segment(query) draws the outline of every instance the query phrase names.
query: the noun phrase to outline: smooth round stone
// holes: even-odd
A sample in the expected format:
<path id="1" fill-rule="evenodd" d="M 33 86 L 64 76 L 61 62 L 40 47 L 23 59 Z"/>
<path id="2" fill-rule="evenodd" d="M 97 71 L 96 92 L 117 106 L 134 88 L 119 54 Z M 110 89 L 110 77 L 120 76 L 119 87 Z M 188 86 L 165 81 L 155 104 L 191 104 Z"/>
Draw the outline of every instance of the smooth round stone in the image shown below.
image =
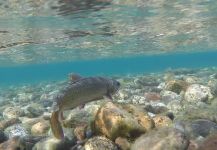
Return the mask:
<path id="1" fill-rule="evenodd" d="M 131 150 L 176 150 L 182 150 L 187 149 L 189 141 L 186 135 L 178 130 L 171 128 L 162 128 L 158 130 L 154 130 L 143 135 L 137 139 L 136 140 L 133 145 L 132 144 Z"/>
<path id="2" fill-rule="evenodd" d="M 206 102 L 214 97 L 213 96 L 211 93 L 211 91 L 209 87 L 202 85 L 197 84 L 193 84 L 188 87 L 184 96 L 186 101 L 194 103 L 200 102 L 203 101 L 201 102 Z"/>
<path id="3" fill-rule="evenodd" d="M 46 135 L 50 127 L 50 125 L 47 121 L 43 120 L 45 121 L 41 121 L 33 125 L 31 129 L 31 133 L 34 135 Z"/>
<path id="4" fill-rule="evenodd" d="M 92 138 L 91 138 L 86 142 L 84 146 L 85 148 L 85 150 L 118 150 L 117 146 L 110 140 L 103 136 L 96 136 Z"/>
<path id="5" fill-rule="evenodd" d="M 194 136 L 199 137 L 197 136 L 201 136 L 205 137 L 212 133 L 213 135 L 213 133 L 217 133 L 217 124 L 209 120 L 205 119 L 198 119 L 190 123 L 190 125 L 188 127 L 190 131 L 191 132 L 192 132 Z"/>
<path id="6" fill-rule="evenodd" d="M 22 124 L 16 124 L 14 125 L 9 127 L 5 129 L 5 134 L 9 137 L 7 138 L 11 138 L 17 136 L 23 137 L 29 135 L 29 133 Z"/>
<path id="7" fill-rule="evenodd" d="M 3 115 L 4 119 L 9 119 L 16 118 L 20 117 L 24 115 L 24 113 L 22 109 L 18 107 L 8 107 L 3 111 Z"/>

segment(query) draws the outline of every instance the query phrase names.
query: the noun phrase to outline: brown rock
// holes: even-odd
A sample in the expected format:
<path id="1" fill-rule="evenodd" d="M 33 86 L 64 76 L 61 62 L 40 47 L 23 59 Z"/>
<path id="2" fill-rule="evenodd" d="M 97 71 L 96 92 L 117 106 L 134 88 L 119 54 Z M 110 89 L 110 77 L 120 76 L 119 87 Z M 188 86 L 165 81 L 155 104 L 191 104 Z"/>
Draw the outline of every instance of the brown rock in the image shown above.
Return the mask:
<path id="1" fill-rule="evenodd" d="M 162 127 L 166 127 L 171 125 L 172 123 L 172 121 L 169 117 L 160 115 L 155 115 L 157 116 L 153 117 L 153 119 L 155 123 L 155 125 L 157 128 Z"/>
<path id="2" fill-rule="evenodd" d="M 213 135 L 207 138 L 201 145 L 198 150 L 217 150 L 217 134 L 216 134 L 214 135 Z"/>
<path id="3" fill-rule="evenodd" d="M 156 101 L 161 99 L 161 97 L 159 93 L 153 92 L 148 92 L 150 93 L 145 93 L 144 95 L 146 99 L 147 100 L 152 101 Z"/>
<path id="4" fill-rule="evenodd" d="M 188 149 L 186 150 L 198 150 L 199 147 L 197 142 L 192 140 L 189 141 Z"/>
<path id="5" fill-rule="evenodd" d="M 130 145 L 130 142 L 125 138 L 120 137 L 116 138 L 115 142 L 121 149 L 122 150 L 130 150 L 131 143 Z"/>
<path id="6" fill-rule="evenodd" d="M 19 137 L 14 137 L 5 142 L 1 144 L 0 145 L 0 150 L 25 150 L 25 142 Z"/>
<path id="7" fill-rule="evenodd" d="M 154 123 L 152 119 L 144 112 L 132 105 L 116 105 L 110 102 L 108 102 L 103 106 L 99 109 L 94 122 L 93 131 L 96 131 L 97 133 L 101 133 L 105 135 L 111 139 L 114 140 L 118 137 L 128 137 L 133 138 L 137 137 L 142 134 L 154 127 Z"/>

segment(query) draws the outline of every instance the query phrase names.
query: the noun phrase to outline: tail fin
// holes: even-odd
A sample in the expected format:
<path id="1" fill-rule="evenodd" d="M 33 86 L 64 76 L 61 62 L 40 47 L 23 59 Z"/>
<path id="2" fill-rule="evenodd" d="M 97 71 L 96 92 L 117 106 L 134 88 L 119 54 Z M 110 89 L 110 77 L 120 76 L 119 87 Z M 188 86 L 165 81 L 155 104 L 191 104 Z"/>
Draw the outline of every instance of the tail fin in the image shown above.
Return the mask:
<path id="1" fill-rule="evenodd" d="M 62 127 L 60 122 L 59 121 L 59 114 L 60 112 L 58 111 L 56 111 L 52 113 L 51 116 L 50 122 L 51 126 L 51 129 L 54 136 L 58 139 L 63 139 L 64 137 L 64 135 Z"/>

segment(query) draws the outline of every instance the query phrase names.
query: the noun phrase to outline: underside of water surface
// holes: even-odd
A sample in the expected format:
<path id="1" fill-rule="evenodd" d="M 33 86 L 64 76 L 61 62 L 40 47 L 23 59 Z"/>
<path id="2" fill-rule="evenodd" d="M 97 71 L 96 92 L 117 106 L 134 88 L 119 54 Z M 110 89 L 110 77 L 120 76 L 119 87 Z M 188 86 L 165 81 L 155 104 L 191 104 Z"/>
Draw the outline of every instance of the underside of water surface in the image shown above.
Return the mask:
<path id="1" fill-rule="evenodd" d="M 157 0 L 153 1 L 143 0 L 140 1 L 132 0 L 127 1 L 123 0 L 114 1 L 110 0 L 86 0 L 82 1 L 62 0 L 48 0 L 32 1 L 34 0 L 18 1 L 13 0 L 11 1 L 5 1 L 0 3 L 0 66 L 47 63 L 83 60 L 88 60 L 105 58 L 137 56 L 142 54 L 149 55 L 178 52 L 205 51 L 216 50 L 217 46 L 217 23 L 216 12 L 217 2 L 214 0 L 204 1 L 200 0 L 196 1 L 187 1 Z"/>

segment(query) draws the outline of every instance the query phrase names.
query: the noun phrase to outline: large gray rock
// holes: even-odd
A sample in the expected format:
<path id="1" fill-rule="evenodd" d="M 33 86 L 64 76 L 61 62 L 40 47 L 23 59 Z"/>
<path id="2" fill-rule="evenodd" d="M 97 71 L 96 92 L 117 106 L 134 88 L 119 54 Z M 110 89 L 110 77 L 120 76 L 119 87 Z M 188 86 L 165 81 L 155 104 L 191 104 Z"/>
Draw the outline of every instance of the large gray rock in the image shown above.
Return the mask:
<path id="1" fill-rule="evenodd" d="M 178 130 L 171 128 L 161 128 L 163 129 L 153 131 L 143 135 L 137 139 L 134 143 L 131 148 L 131 150 L 186 150 L 186 149 L 188 145 L 189 141 L 185 135 L 181 132 Z"/>
<path id="2" fill-rule="evenodd" d="M 199 119 L 195 120 L 190 123 L 188 123 L 190 124 L 186 126 L 190 133 L 191 134 L 196 137 L 201 136 L 205 137 L 212 133 L 217 133 L 217 124 L 209 120 L 205 119 Z"/>
<path id="3" fill-rule="evenodd" d="M 192 85 L 188 87 L 186 91 L 185 96 L 184 96 L 186 101 L 194 103 L 201 102 L 206 102 L 214 97 L 213 96 L 211 93 L 211 91 L 209 87 L 202 85 L 196 84 L 192 84 Z"/>

